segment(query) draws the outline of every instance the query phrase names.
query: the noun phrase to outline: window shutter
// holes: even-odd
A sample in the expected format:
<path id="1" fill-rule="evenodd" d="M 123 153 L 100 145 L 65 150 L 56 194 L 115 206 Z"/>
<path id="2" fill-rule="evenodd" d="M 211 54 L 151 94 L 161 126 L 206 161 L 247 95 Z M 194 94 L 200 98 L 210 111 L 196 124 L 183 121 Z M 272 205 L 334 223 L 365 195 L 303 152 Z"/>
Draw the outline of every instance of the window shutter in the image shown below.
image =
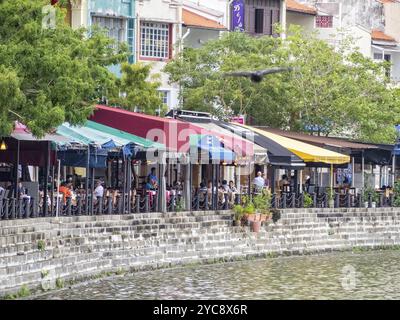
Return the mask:
<path id="1" fill-rule="evenodd" d="M 245 29 L 248 33 L 253 34 L 255 34 L 255 8 L 252 6 L 246 5 L 245 8 L 245 18 L 246 16 L 245 23 Z"/>
<path id="2" fill-rule="evenodd" d="M 280 10 L 278 9 L 273 9 L 272 12 L 272 27 L 273 29 L 276 23 L 277 25 L 280 21 Z M 279 34 L 275 32 L 275 30 L 272 31 L 274 37 L 278 37 L 279 35 Z"/>
<path id="3" fill-rule="evenodd" d="M 272 35 L 272 11 L 270 8 L 266 8 L 265 10 L 264 23 L 264 34 L 268 35 Z"/>

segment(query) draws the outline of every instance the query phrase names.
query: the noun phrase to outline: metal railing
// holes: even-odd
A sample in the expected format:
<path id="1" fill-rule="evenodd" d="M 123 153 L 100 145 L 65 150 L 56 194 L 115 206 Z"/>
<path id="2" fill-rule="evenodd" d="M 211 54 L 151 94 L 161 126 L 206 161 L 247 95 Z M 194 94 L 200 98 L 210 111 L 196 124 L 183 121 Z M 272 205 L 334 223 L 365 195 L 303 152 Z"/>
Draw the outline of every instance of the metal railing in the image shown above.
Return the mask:
<path id="1" fill-rule="evenodd" d="M 103 198 L 98 198 L 93 201 L 89 198 L 88 213 L 85 209 L 87 200 L 78 196 L 74 204 L 71 198 L 60 199 L 58 205 L 55 203 L 48 205 L 48 216 L 56 216 L 58 206 L 58 216 L 104 215 L 141 213 L 158 212 L 158 195 L 148 196 L 137 195 L 131 198 L 127 193 L 125 196 L 116 196 L 115 200 L 111 195 Z M 308 195 L 312 200 L 305 201 L 306 194 L 302 193 L 282 193 L 280 194 L 272 194 L 270 208 L 275 209 L 304 208 L 328 208 L 332 203 L 326 193 L 321 194 L 313 193 Z M 0 201 L 0 220 L 22 219 L 27 218 L 44 217 L 42 204 L 38 204 L 34 198 L 26 199 L 2 198 Z M 226 210 L 231 210 L 234 205 L 241 203 L 242 196 L 237 193 L 233 199 L 227 194 L 214 198 L 215 205 L 209 193 L 205 192 L 197 192 L 192 195 L 191 207 L 191 211 Z M 372 207 L 374 200 L 372 195 L 370 194 L 364 199 L 362 194 L 341 194 L 335 193 L 333 197 L 333 207 L 340 208 Z M 168 212 L 184 211 L 189 211 L 184 208 L 184 200 L 182 195 L 171 195 L 166 205 Z M 375 203 L 376 207 L 390 207 L 394 205 L 394 196 L 391 195 L 387 197 L 381 194 Z"/>

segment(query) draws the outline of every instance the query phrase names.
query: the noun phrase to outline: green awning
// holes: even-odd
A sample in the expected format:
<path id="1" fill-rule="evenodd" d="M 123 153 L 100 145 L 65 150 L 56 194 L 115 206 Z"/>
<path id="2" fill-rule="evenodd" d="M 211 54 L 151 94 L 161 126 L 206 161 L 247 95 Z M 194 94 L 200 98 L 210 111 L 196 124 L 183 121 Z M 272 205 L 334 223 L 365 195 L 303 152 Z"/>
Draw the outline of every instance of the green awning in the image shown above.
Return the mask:
<path id="1" fill-rule="evenodd" d="M 89 120 L 85 124 L 86 128 L 90 128 L 109 135 L 123 139 L 135 144 L 144 148 L 152 148 L 161 150 L 165 149 L 165 145 L 146 139 L 111 127 Z"/>

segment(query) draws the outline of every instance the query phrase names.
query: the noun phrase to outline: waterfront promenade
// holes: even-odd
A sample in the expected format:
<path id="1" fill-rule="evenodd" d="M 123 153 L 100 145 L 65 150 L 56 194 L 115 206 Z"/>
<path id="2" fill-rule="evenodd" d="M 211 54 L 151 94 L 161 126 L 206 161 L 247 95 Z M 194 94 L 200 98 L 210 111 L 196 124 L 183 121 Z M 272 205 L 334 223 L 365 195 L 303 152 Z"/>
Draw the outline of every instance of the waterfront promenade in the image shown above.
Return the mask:
<path id="1" fill-rule="evenodd" d="M 233 215 L 230 211 L 206 212 L 153 213 L 124 215 L 24 219 L 9 221 L 0 221 L 0 295 L 40 292 L 63 287 L 80 281 L 141 270 L 147 270 L 177 266 L 240 260 L 258 257 L 269 257 L 281 255 L 298 255 L 351 250 L 355 248 L 395 248 L 400 245 L 400 210 L 396 208 L 319 209 L 289 209 L 278 211 L 274 216 L 274 220 L 262 227 L 259 233 L 251 232 L 249 227 L 236 227 L 232 225 Z"/>

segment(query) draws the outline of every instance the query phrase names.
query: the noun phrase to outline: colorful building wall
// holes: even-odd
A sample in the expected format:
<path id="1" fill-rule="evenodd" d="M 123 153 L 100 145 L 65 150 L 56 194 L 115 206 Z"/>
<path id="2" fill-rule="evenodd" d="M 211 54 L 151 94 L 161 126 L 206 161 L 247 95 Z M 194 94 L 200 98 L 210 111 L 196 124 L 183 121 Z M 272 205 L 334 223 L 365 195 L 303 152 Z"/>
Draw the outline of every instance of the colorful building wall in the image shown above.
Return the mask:
<path id="1" fill-rule="evenodd" d="M 109 30 L 109 36 L 120 42 L 127 42 L 130 53 L 129 62 L 134 63 L 136 58 L 135 57 L 136 46 L 135 33 L 135 0 L 88 0 L 87 19 L 87 26 L 89 27 L 96 24 L 106 28 Z M 120 75 L 120 66 L 112 66 L 111 69 L 115 74 Z"/>

